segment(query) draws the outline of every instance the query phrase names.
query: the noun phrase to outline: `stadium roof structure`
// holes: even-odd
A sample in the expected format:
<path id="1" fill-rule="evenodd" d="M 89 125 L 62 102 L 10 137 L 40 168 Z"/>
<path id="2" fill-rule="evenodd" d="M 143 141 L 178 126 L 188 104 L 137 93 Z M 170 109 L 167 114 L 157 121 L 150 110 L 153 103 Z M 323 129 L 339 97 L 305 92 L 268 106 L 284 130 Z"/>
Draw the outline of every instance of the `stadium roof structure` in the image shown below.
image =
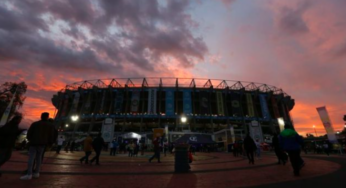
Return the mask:
<path id="1" fill-rule="evenodd" d="M 189 88 L 208 88 L 223 89 L 238 90 L 253 91 L 266 92 L 264 93 L 271 92 L 274 94 L 282 94 L 285 96 L 290 96 L 280 88 L 274 86 L 262 83 L 244 81 L 228 80 L 217 79 L 195 78 L 185 78 L 163 77 L 148 77 L 144 78 L 110 78 L 102 79 L 88 80 L 76 82 L 68 85 L 60 91 L 63 92 L 66 90 L 90 89 L 97 88 L 113 88 L 136 87 L 134 88 L 143 87 L 147 88 L 156 87 L 166 87 Z"/>

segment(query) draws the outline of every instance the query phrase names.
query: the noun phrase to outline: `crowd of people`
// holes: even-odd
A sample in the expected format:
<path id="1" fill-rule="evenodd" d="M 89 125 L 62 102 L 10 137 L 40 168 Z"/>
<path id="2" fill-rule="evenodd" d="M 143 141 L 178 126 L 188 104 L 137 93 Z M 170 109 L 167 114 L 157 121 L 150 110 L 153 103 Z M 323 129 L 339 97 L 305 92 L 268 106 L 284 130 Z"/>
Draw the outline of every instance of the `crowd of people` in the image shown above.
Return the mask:
<path id="1" fill-rule="evenodd" d="M 45 112 L 41 114 L 41 120 L 33 123 L 27 131 L 27 137 L 28 143 L 21 144 L 24 149 L 28 144 L 28 159 L 27 168 L 24 175 L 19 178 L 23 180 L 29 180 L 33 178 L 39 178 L 41 166 L 43 161 L 45 151 L 54 144 L 56 148 L 56 154 L 60 154 L 60 151 L 64 148 L 65 152 L 72 152 L 76 150 L 76 140 L 72 139 L 67 141 L 63 135 L 59 135 L 52 121 L 49 117 L 49 113 Z M 107 144 L 102 137 L 101 132 L 94 138 L 90 135 L 80 141 L 85 155 L 79 159 L 81 164 L 93 164 L 100 165 L 100 157 L 101 151 L 105 148 L 109 149 L 109 155 L 114 156 L 121 153 L 128 153 L 128 157 L 137 157 L 140 152 L 142 156 L 147 148 L 144 142 L 138 142 L 135 140 L 129 140 L 120 142 L 115 138 Z M 305 149 L 302 137 L 294 130 L 290 127 L 287 127 L 279 134 L 274 135 L 272 142 L 272 148 L 276 155 L 278 160 L 277 164 L 286 164 L 289 159 L 295 176 L 300 176 L 300 169 L 306 164 L 300 155 L 300 151 Z M 17 136 L 24 130 L 18 129 L 22 119 L 22 115 L 15 115 L 7 124 L 0 128 L 0 167 L 10 159 Z M 258 139 L 254 140 L 248 133 L 243 141 L 233 143 L 233 153 L 234 157 L 242 156 L 248 159 L 249 164 L 255 165 L 255 158 L 261 159 L 261 149 L 262 145 Z M 151 162 L 155 159 L 161 164 L 161 152 L 166 156 L 167 152 L 174 153 L 174 145 L 163 141 L 163 137 L 155 137 L 152 142 L 154 154 L 147 160 Z M 191 144 L 188 151 L 190 163 L 192 160 L 192 156 L 196 150 L 201 151 L 209 152 L 213 150 L 210 145 L 199 146 L 199 148 Z M 325 152 L 329 156 L 329 146 L 326 142 L 317 147 L 317 151 Z M 89 160 L 92 152 L 95 152 L 95 156 Z"/>

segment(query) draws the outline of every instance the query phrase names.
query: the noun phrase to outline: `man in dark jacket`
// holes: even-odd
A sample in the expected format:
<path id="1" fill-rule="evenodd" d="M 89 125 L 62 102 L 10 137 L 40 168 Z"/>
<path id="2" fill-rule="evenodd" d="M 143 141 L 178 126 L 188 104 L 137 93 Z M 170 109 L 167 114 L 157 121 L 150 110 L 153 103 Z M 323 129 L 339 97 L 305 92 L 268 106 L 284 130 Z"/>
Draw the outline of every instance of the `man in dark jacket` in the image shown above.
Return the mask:
<path id="1" fill-rule="evenodd" d="M 49 117 L 49 113 L 45 112 L 41 114 L 41 120 L 33 123 L 30 127 L 27 134 L 27 138 L 29 141 L 29 158 L 28 165 L 27 174 L 21 177 L 20 179 L 23 180 L 29 180 L 33 178 L 31 177 L 37 178 L 40 176 L 39 171 L 40 173 L 40 168 L 42 160 L 43 153 L 46 146 L 50 146 L 51 145 L 55 142 L 56 138 L 56 132 L 52 123 L 48 121 Z M 36 170 L 34 174 L 33 173 L 32 169 L 34 164 L 33 164 L 36 159 Z"/>
<path id="2" fill-rule="evenodd" d="M 99 133 L 95 139 L 93 141 L 92 145 L 95 151 L 96 155 L 95 157 L 90 160 L 90 164 L 92 164 L 96 159 L 96 165 L 100 165 L 99 162 L 99 157 L 101 153 L 103 146 L 105 145 L 104 140 L 101 136 L 101 133 Z"/>
<path id="3" fill-rule="evenodd" d="M 304 165 L 305 164 L 300 155 L 301 149 L 301 145 L 303 141 L 301 137 L 297 134 L 297 132 L 290 127 L 286 126 L 285 125 L 285 130 L 284 130 L 280 133 L 279 140 L 280 145 L 282 149 L 288 153 L 292 167 L 293 167 L 295 177 L 300 175 L 300 170 Z"/>
<path id="4" fill-rule="evenodd" d="M 283 165 L 287 164 L 286 163 L 286 160 L 284 156 L 286 155 L 287 157 L 287 155 L 282 149 L 280 146 L 279 139 L 277 134 L 274 134 L 272 141 L 272 145 L 273 147 L 278 160 L 278 163 L 276 164 L 281 164 L 282 161 Z"/>
<path id="5" fill-rule="evenodd" d="M 160 161 L 160 146 L 159 137 L 156 137 L 154 141 L 153 140 L 154 150 L 154 154 L 149 160 L 150 163 L 154 158 L 156 158 L 158 159 L 158 163 L 162 163 Z"/>
<path id="6" fill-rule="evenodd" d="M 257 148 L 257 147 L 254 141 L 250 136 L 251 135 L 247 134 L 244 140 L 244 148 L 246 151 L 247 156 L 249 160 L 249 164 L 254 164 L 254 152 Z"/>
<path id="7" fill-rule="evenodd" d="M 18 129 L 18 125 L 19 125 L 22 119 L 22 117 L 21 115 L 17 115 L 11 119 L 11 121 L 6 124 L 2 127 L 0 129 L 0 167 L 6 162 L 10 159 L 12 152 L 13 147 L 18 136 L 21 132 L 22 131 Z M 1 171 L 0 173 L 0 178 L 1 176 Z"/>

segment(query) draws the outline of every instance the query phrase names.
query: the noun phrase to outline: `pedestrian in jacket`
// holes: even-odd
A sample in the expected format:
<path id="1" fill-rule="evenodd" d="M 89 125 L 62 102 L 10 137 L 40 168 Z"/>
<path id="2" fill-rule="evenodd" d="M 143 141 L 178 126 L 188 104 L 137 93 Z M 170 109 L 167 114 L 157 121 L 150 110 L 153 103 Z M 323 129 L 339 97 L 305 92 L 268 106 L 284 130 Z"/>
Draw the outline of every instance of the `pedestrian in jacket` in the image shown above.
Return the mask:
<path id="1" fill-rule="evenodd" d="M 90 164 L 92 164 L 96 159 L 96 165 L 100 165 L 99 162 L 99 157 L 101 153 L 103 146 L 105 145 L 104 140 L 101 136 L 101 134 L 100 132 L 94 140 L 93 139 L 92 145 L 95 151 L 96 155 L 95 157 L 90 160 Z"/>
<path id="2" fill-rule="evenodd" d="M 159 141 L 159 137 L 156 137 L 154 141 L 153 140 L 154 150 L 154 154 L 149 160 L 150 163 L 154 158 L 157 158 L 159 164 L 160 162 L 161 164 L 160 160 L 160 148 Z"/>
<path id="3" fill-rule="evenodd" d="M 22 119 L 22 116 L 20 115 L 16 115 L 6 124 L 2 127 L 0 129 L 0 167 L 10 159 L 12 152 L 12 150 L 15 144 L 15 142 L 18 136 L 22 131 L 18 127 Z M 0 178 L 1 176 L 2 175 L 0 171 Z"/>
<path id="4" fill-rule="evenodd" d="M 84 143 L 84 145 L 83 149 L 85 153 L 85 156 L 81 158 L 80 157 L 80 161 L 81 165 L 85 160 L 85 164 L 88 164 L 89 162 L 89 156 L 91 155 L 92 151 L 92 143 L 93 141 L 91 136 L 89 135 L 85 138 Z"/>
<path id="5" fill-rule="evenodd" d="M 300 170 L 305 164 L 300 155 L 301 149 L 301 145 L 303 141 L 301 137 L 297 134 L 297 132 L 290 127 L 286 126 L 285 125 L 285 129 L 280 133 L 279 140 L 280 145 L 282 149 L 288 153 L 292 167 L 294 171 L 294 176 L 299 176 L 300 174 Z"/>
<path id="6" fill-rule="evenodd" d="M 279 139 L 277 134 L 276 133 L 273 137 L 272 142 L 272 146 L 274 147 L 274 151 L 277 157 L 278 161 L 277 165 L 278 164 L 282 164 L 281 163 L 284 165 L 285 165 L 287 161 L 286 160 L 284 156 L 284 155 L 288 156 L 287 155 L 282 149 L 280 146 Z"/>
<path id="7" fill-rule="evenodd" d="M 247 157 L 249 160 L 249 164 L 254 164 L 254 153 L 257 148 L 255 143 L 253 139 L 251 138 L 249 134 L 247 134 L 244 140 L 244 148 L 246 152 Z"/>
<path id="8" fill-rule="evenodd" d="M 29 180 L 33 178 L 31 177 L 37 178 L 40 176 L 39 171 L 40 173 L 40 168 L 41 166 L 43 153 L 46 146 L 51 146 L 56 140 L 56 131 L 53 126 L 51 122 L 48 121 L 49 117 L 49 113 L 45 112 L 41 114 L 41 120 L 33 123 L 30 127 L 27 134 L 27 138 L 29 141 L 29 156 L 27 174 L 21 177 L 20 179 L 23 180 Z M 33 174 L 33 168 L 34 164 L 33 164 L 36 159 L 36 170 Z"/>

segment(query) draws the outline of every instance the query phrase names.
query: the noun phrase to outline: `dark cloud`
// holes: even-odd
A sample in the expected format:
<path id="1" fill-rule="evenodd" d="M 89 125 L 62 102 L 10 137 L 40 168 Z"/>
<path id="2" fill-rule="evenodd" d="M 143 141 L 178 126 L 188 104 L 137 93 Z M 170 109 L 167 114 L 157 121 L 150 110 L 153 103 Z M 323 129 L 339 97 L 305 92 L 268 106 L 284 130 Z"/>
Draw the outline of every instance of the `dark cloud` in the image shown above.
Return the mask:
<path id="1" fill-rule="evenodd" d="M 141 1 L 129 0 L 118 1 L 106 0 L 93 1 L 85 0 L 38 1 L 24 0 L 18 0 L 0 4 L 0 60 L 23 61 L 49 68 L 74 71 L 91 71 L 122 72 L 124 66 L 130 66 L 135 65 L 139 70 L 152 71 L 161 63 L 162 57 L 173 57 L 179 60 L 186 67 L 194 67 L 193 59 L 203 60 L 208 50 L 203 40 L 193 35 L 190 29 L 197 25 L 186 12 L 190 1 L 180 0 L 173 0 L 161 5 L 157 0 L 145 0 Z M 62 21 L 63 25 L 56 26 L 57 21 Z"/>
<path id="2" fill-rule="evenodd" d="M 283 7 L 280 14 L 279 23 L 278 22 L 280 29 L 289 34 L 301 34 L 306 33 L 310 30 L 309 29 L 302 17 L 304 13 L 310 5 L 306 0 L 304 3 L 300 3 L 296 8 Z"/>

